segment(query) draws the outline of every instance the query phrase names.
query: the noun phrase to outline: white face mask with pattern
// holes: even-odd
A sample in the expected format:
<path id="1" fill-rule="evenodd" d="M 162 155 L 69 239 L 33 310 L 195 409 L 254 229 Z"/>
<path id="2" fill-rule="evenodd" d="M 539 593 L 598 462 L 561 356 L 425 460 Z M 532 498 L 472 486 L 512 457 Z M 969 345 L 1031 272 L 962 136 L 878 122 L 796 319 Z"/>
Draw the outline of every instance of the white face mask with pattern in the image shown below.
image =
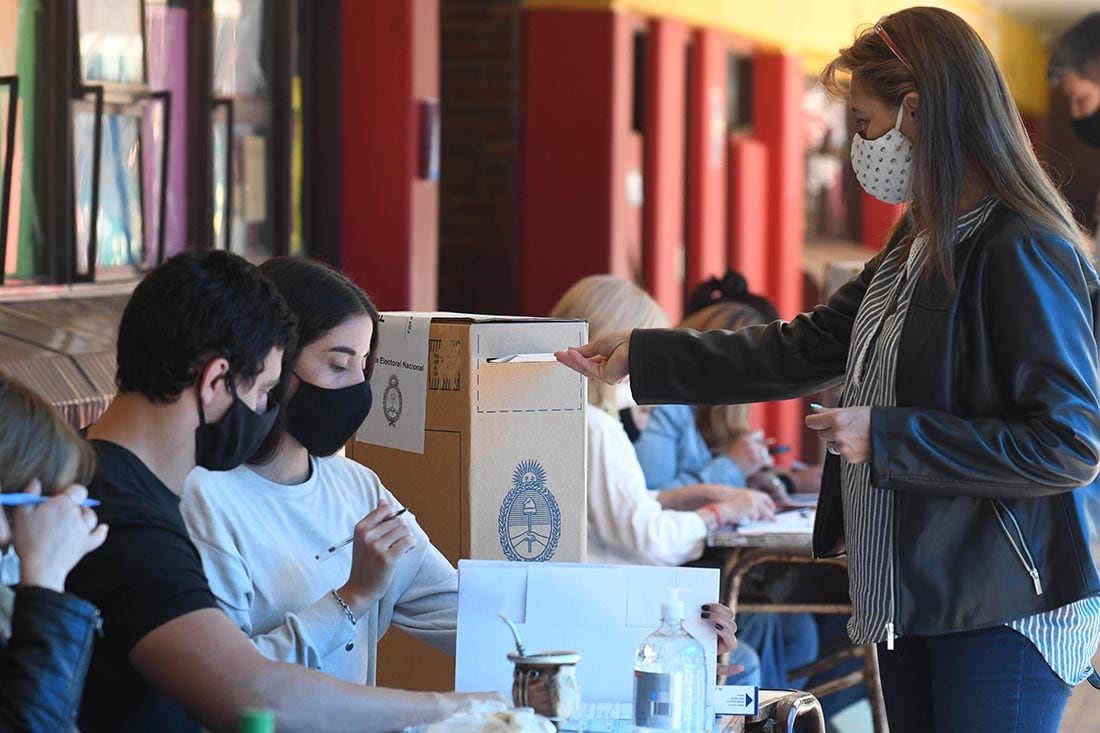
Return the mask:
<path id="1" fill-rule="evenodd" d="M 885 134 L 873 140 L 866 139 L 859 131 L 853 137 L 851 148 L 851 160 L 857 179 L 864 190 L 875 198 L 889 204 L 898 204 L 910 201 L 913 197 L 911 189 L 911 177 L 913 144 L 900 130 L 905 108 L 901 105 L 895 126 Z"/>

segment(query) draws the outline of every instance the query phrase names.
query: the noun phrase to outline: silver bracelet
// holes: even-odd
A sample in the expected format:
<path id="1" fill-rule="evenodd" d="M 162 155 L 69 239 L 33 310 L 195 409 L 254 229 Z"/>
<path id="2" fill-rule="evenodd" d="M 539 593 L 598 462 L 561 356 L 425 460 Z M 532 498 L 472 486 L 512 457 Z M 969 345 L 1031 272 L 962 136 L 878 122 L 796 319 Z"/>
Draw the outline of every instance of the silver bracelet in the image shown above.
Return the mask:
<path id="1" fill-rule="evenodd" d="M 346 617 L 353 626 L 357 624 L 357 621 L 349 606 L 341 597 L 335 589 L 331 589 L 331 593 L 342 609 Z"/>

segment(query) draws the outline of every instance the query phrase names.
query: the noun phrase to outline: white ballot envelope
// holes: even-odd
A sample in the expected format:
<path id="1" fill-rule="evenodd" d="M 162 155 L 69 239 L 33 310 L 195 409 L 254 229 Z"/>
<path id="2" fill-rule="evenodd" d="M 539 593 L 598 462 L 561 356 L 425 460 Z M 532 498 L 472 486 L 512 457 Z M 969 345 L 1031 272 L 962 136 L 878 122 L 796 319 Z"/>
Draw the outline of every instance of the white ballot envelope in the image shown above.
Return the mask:
<path id="1" fill-rule="evenodd" d="M 699 616 L 703 604 L 719 602 L 720 582 L 718 569 L 700 568 L 460 560 L 455 687 L 456 691 L 497 691 L 511 701 L 513 666 L 506 655 L 516 650 L 511 632 L 497 614 L 503 613 L 517 625 L 527 653 L 552 650 L 576 651 L 581 656 L 577 671 L 584 703 L 630 703 L 633 695 L 634 663 L 637 648 L 647 636 L 659 627 L 661 603 L 669 596 L 668 588 L 680 588 L 684 607 L 684 628 L 701 643 L 706 651 L 708 669 L 707 707 L 711 709 L 717 660 L 717 634 Z"/>

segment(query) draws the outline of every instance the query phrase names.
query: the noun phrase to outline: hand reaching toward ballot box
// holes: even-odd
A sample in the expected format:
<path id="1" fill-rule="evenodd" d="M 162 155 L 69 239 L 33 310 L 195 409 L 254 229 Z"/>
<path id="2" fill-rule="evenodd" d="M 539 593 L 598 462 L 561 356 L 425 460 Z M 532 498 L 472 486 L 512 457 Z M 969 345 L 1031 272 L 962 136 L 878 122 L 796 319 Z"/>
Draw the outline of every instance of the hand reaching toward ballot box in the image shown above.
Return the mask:
<path id="1" fill-rule="evenodd" d="M 629 376 L 629 346 L 631 330 L 621 330 L 606 335 L 582 346 L 554 352 L 558 361 L 585 376 L 599 379 L 609 384 L 615 384 L 621 382 Z"/>

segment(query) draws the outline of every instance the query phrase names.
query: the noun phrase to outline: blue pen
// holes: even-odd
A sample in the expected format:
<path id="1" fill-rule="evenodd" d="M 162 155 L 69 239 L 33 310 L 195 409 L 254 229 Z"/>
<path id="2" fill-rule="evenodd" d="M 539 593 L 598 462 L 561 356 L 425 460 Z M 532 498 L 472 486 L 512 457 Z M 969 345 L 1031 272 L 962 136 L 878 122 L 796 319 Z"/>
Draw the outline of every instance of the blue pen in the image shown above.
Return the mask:
<path id="1" fill-rule="evenodd" d="M 13 506 L 38 505 L 48 501 L 50 497 L 46 497 L 23 493 L 11 493 L 9 494 L 0 494 L 0 506 Z M 85 500 L 79 505 L 83 507 L 94 507 L 99 506 L 101 502 L 98 500 L 89 498 Z"/>

